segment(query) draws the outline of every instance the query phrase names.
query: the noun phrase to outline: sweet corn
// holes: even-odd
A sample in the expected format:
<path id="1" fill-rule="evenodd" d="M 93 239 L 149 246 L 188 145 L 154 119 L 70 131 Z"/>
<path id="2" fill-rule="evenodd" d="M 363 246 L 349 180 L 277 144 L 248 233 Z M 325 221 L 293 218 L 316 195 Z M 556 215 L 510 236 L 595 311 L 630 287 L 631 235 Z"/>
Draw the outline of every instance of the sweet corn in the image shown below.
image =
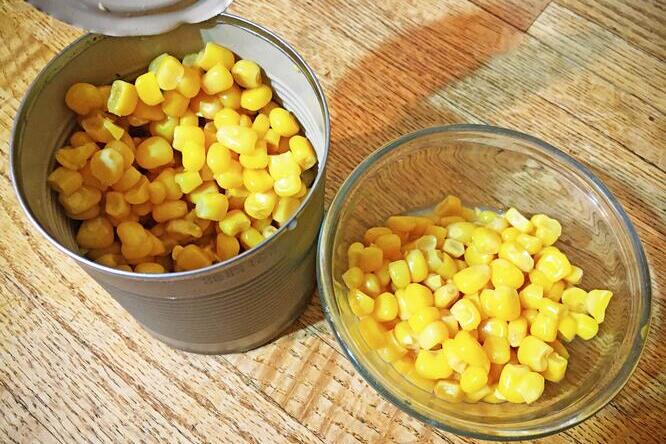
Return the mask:
<path id="1" fill-rule="evenodd" d="M 507 332 L 507 336 L 509 343 L 511 347 L 518 347 L 522 341 L 527 335 L 528 329 L 528 320 L 522 316 L 518 318 L 513 320 L 508 323 Z"/>
<path id="2" fill-rule="evenodd" d="M 123 128 L 117 125 L 112 121 L 108 119 L 104 119 L 102 123 L 103 127 L 110 133 L 114 140 L 118 140 L 124 135 L 125 131 Z M 146 121 L 141 124 L 147 123 Z"/>
<path id="3" fill-rule="evenodd" d="M 439 319 L 440 315 L 439 309 L 433 306 L 427 306 L 425 307 L 420 307 L 414 310 L 410 310 L 410 315 L 408 319 L 408 323 L 412 329 L 412 331 L 418 335 L 428 324 Z"/>
<path id="4" fill-rule="evenodd" d="M 260 67 L 254 61 L 242 59 L 238 61 L 232 66 L 231 71 L 233 78 L 237 84 L 244 88 L 256 88 L 262 84 L 261 71 Z"/>
<path id="5" fill-rule="evenodd" d="M 433 273 L 434 274 L 429 274 L 427 278 L 423 281 L 424 284 L 434 292 L 435 291 L 444 285 L 444 282 L 441 276 Z"/>
<path id="6" fill-rule="evenodd" d="M 150 123 L 149 128 L 151 136 L 159 136 L 163 138 L 169 142 L 172 142 L 174 135 L 175 128 L 179 123 L 179 119 L 174 117 L 167 116 L 166 118 L 160 121 L 155 121 Z"/>
<path id="7" fill-rule="evenodd" d="M 226 216 L 228 208 L 228 201 L 227 197 L 219 193 L 205 193 L 197 200 L 195 208 L 196 217 L 203 219 L 217 221 L 221 221 Z"/>
<path id="8" fill-rule="evenodd" d="M 186 194 L 191 192 L 201 185 L 203 182 L 198 172 L 194 171 L 184 171 L 184 172 L 176 174 L 174 178 L 176 182 L 184 193 Z"/>
<path id="9" fill-rule="evenodd" d="M 603 323 L 605 319 L 605 313 L 608 305 L 613 294 L 610 290 L 600 290 L 596 289 L 589 292 L 585 301 L 585 304 L 587 311 L 595 320 L 599 324 Z"/>
<path id="10" fill-rule="evenodd" d="M 458 216 L 462 214 L 462 204 L 460 199 L 456 196 L 448 195 L 441 202 L 437 204 L 434 211 L 437 215 L 441 217 L 450 216 Z"/>
<path id="11" fill-rule="evenodd" d="M 118 116 L 127 116 L 133 113 L 137 105 L 139 96 L 135 87 L 133 84 L 120 80 L 115 80 L 112 85 L 109 97 L 107 103 L 107 108 L 109 112 Z"/>
<path id="12" fill-rule="evenodd" d="M 454 403 L 458 403 L 462 401 L 465 397 L 465 395 L 461 388 L 459 383 L 455 381 L 447 380 L 438 380 L 434 388 L 434 392 L 435 396 L 448 402 Z"/>
<path id="13" fill-rule="evenodd" d="M 164 97 L 161 91 L 154 73 L 149 71 L 139 76 L 135 81 L 135 86 L 137 94 L 141 101 L 148 105 L 156 105 L 164 101 Z"/>
<path id="14" fill-rule="evenodd" d="M 455 303 L 459 296 L 459 292 L 454 283 L 448 283 L 438 288 L 434 291 L 434 302 L 436 307 L 441 308 L 449 308 Z"/>
<path id="15" fill-rule="evenodd" d="M 500 246 L 499 255 L 500 258 L 508 260 L 519 268 L 522 272 L 530 272 L 534 267 L 534 260 L 526 249 L 514 242 L 505 242 Z"/>
<path id="16" fill-rule="evenodd" d="M 80 121 L 80 125 L 84 130 L 95 142 L 106 143 L 114 139 L 110 132 L 105 128 L 104 123 L 106 119 L 107 121 L 109 116 L 99 111 L 94 111 Z"/>
<path id="17" fill-rule="evenodd" d="M 359 267 L 365 272 L 373 272 L 378 270 L 382 267 L 383 263 L 383 252 L 380 248 L 373 246 L 366 247 L 360 252 L 359 261 Z"/>
<path id="18" fill-rule="evenodd" d="M 256 192 L 263 193 L 272 190 L 274 182 L 272 177 L 271 177 L 266 169 L 244 169 L 242 175 L 243 179 L 243 183 L 246 189 L 251 192 Z"/>
<path id="19" fill-rule="evenodd" d="M 150 201 L 146 201 L 145 203 L 132 205 L 131 209 L 132 213 L 136 214 L 137 216 L 142 217 L 147 215 L 151 213 L 152 209 L 152 205 Z"/>
<path id="20" fill-rule="evenodd" d="M 96 217 L 100 214 L 101 210 L 99 205 L 94 205 L 87 210 L 80 213 L 74 214 L 68 213 L 67 215 L 74 220 L 87 220 Z"/>
<path id="21" fill-rule="evenodd" d="M 65 147 L 57 150 L 55 155 L 56 159 L 60 165 L 71 170 L 79 170 L 84 167 L 88 159 L 99 150 L 99 149 L 95 143 L 88 143 L 73 148 Z"/>
<path id="22" fill-rule="evenodd" d="M 521 309 L 519 296 L 515 289 L 505 286 L 499 286 L 494 289 L 484 289 L 481 293 L 480 297 L 482 310 L 489 316 L 497 318 L 508 322 L 517 319 L 520 315 Z"/>
<path id="23" fill-rule="evenodd" d="M 474 392 L 469 393 L 465 393 L 464 401 L 468 403 L 476 403 L 490 395 L 492 392 L 491 388 L 487 384 L 480 389 Z"/>
<path id="24" fill-rule="evenodd" d="M 386 335 L 386 345 L 383 347 L 377 350 L 378 355 L 385 361 L 391 363 L 396 361 L 402 358 L 407 354 L 408 350 L 404 347 L 397 341 L 393 332 L 389 331 Z"/>
<path id="25" fill-rule="evenodd" d="M 562 228 L 558 221 L 542 214 L 538 214 L 531 217 L 532 224 L 536 227 L 534 235 L 541 239 L 544 246 L 549 246 L 554 244 L 561 235 Z"/>
<path id="26" fill-rule="evenodd" d="M 307 138 L 299 135 L 296 135 L 289 138 L 289 147 L 295 159 L 303 170 L 307 170 L 313 167 L 317 161 L 316 153 Z"/>
<path id="27" fill-rule="evenodd" d="M 378 321 L 387 322 L 394 320 L 398 314 L 398 305 L 396 297 L 392 294 L 385 291 L 375 298 L 374 305 L 373 315 Z M 356 278 L 353 276 L 347 276 L 348 279 Z M 354 284 L 356 282 L 350 282 L 350 284 Z"/>
<path id="28" fill-rule="evenodd" d="M 469 299 L 463 298 L 454 303 L 450 308 L 450 312 L 458 322 L 463 330 L 472 330 L 476 329 L 481 321 L 481 315 L 476 305 Z"/>
<path id="29" fill-rule="evenodd" d="M 251 111 L 257 111 L 262 108 L 271 101 L 273 93 L 272 89 L 266 85 L 261 85 L 256 87 L 245 89 L 241 94 L 241 107 Z"/>
<path id="30" fill-rule="evenodd" d="M 232 236 L 228 236 L 223 233 L 218 233 L 216 237 L 216 253 L 222 262 L 223 261 L 229 259 L 239 254 L 240 248 L 240 244 L 236 238 Z"/>
<path id="31" fill-rule="evenodd" d="M 114 238 L 114 229 L 110 222 L 103 216 L 99 216 L 94 218 L 83 221 L 78 230 L 76 236 L 77 243 L 81 248 L 94 249 L 108 248 L 113 244 Z"/>
<path id="32" fill-rule="evenodd" d="M 420 350 L 417 355 L 415 363 L 414 363 L 417 374 L 422 377 L 431 380 L 446 379 L 453 374 L 453 370 L 448 365 L 445 354 L 440 350 L 436 351 Z"/>
<path id="33" fill-rule="evenodd" d="M 391 281 L 396 288 L 404 288 L 408 286 L 411 282 L 411 277 L 409 267 L 405 260 L 400 260 L 389 263 L 388 269 Z"/>
<path id="34" fill-rule="evenodd" d="M 493 336 L 487 336 L 484 342 L 483 347 L 491 363 L 496 364 L 506 364 L 510 358 L 510 345 L 507 339 L 503 337 Z"/>
<path id="35" fill-rule="evenodd" d="M 464 255 L 464 259 L 469 266 L 476 265 L 490 264 L 494 260 L 495 256 L 491 254 L 486 254 L 480 253 L 474 245 L 470 245 L 465 251 Z"/>
<path id="36" fill-rule="evenodd" d="M 552 382 L 559 382 L 565 377 L 566 369 L 569 361 L 555 351 L 548 356 L 547 361 L 547 366 L 545 370 L 541 373 L 544 378 L 545 379 Z"/>
<path id="37" fill-rule="evenodd" d="M 68 90 L 65 96 L 65 103 L 71 110 L 80 115 L 86 115 L 96 109 L 102 108 L 103 104 L 103 97 L 95 86 L 88 83 L 74 83 Z"/>
<path id="38" fill-rule="evenodd" d="M 247 197 L 244 203 L 244 209 L 247 214 L 256 219 L 263 219 L 271 216 L 277 203 L 278 198 L 272 190 L 265 192 L 251 192 Z"/>
<path id="39" fill-rule="evenodd" d="M 558 319 L 543 312 L 539 312 L 530 325 L 530 334 L 546 342 L 551 342 L 555 340 L 557 336 L 558 326 Z"/>
<path id="40" fill-rule="evenodd" d="M 594 337 L 598 332 L 598 323 L 594 318 L 582 313 L 577 313 L 573 312 L 569 314 L 575 319 L 576 325 L 576 334 L 584 340 L 588 340 Z"/>
<path id="41" fill-rule="evenodd" d="M 161 204 L 153 206 L 152 212 L 152 216 L 155 221 L 159 223 L 184 217 L 188 211 L 186 202 L 179 200 L 174 201 L 167 201 Z"/>
<path id="42" fill-rule="evenodd" d="M 58 167 L 47 177 L 47 182 L 55 191 L 64 195 L 68 195 L 80 188 L 83 184 L 83 177 L 79 172 L 65 167 Z"/>
<path id="43" fill-rule="evenodd" d="M 529 272 L 529 278 L 531 283 L 541 286 L 543 288 L 544 292 L 549 291 L 552 287 L 554 283 L 547 278 L 542 272 L 536 269 Z"/>
<path id="44" fill-rule="evenodd" d="M 464 252 L 465 252 L 465 248 L 464 244 L 459 241 L 452 239 L 447 238 L 444 242 L 443 247 L 443 251 L 456 258 L 463 256 Z"/>
<path id="45" fill-rule="evenodd" d="M 73 147 L 84 145 L 88 143 L 94 143 L 95 141 L 87 134 L 83 131 L 78 131 L 73 133 L 69 140 L 70 140 L 70 145 Z"/>
<path id="46" fill-rule="evenodd" d="M 277 195 L 284 197 L 294 196 L 301 190 L 302 186 L 302 182 L 299 175 L 293 175 L 291 176 L 284 177 L 275 180 L 273 187 Z"/>
<path id="47" fill-rule="evenodd" d="M 146 177 L 142 176 L 136 184 L 129 190 L 124 193 L 124 197 L 127 202 L 133 205 L 137 205 L 142 204 L 148 201 L 150 196 L 148 187 L 149 183 Z"/>
<path id="48" fill-rule="evenodd" d="M 405 259 L 409 268 L 410 276 L 412 282 L 420 282 L 426 279 L 428 275 L 428 267 L 427 263 L 423 254 L 420 250 L 415 249 L 410 251 L 405 255 Z"/>
<path id="49" fill-rule="evenodd" d="M 205 267 L 211 265 L 212 261 L 202 248 L 194 244 L 190 244 L 179 250 L 176 255 L 175 259 L 175 269 L 178 271 L 183 271 L 192 270 Z M 175 247 L 173 252 L 176 252 Z"/>
<path id="50" fill-rule="evenodd" d="M 207 71 L 218 63 L 222 63 L 227 69 L 231 69 L 232 66 L 234 66 L 235 58 L 232 52 L 226 48 L 213 42 L 208 42 L 204 48 L 196 56 L 195 65 Z"/>
<path id="51" fill-rule="evenodd" d="M 277 226 L 283 226 L 291 217 L 296 211 L 300 205 L 300 200 L 296 198 L 292 197 L 279 197 L 273 211 L 272 216 L 273 220 L 279 225 Z"/>
<path id="52" fill-rule="evenodd" d="M 543 394 L 545 381 L 543 376 L 535 372 L 529 372 L 520 379 L 516 388 L 516 392 L 521 396 L 525 403 L 530 404 L 538 399 Z"/>
<path id="53" fill-rule="evenodd" d="M 110 215 L 116 218 L 121 219 L 128 217 L 132 209 L 125 199 L 123 193 L 114 191 L 112 192 L 107 192 L 105 196 L 105 210 L 106 214 Z"/>
<path id="54" fill-rule="evenodd" d="M 527 321 L 527 323 L 530 327 L 531 325 L 538 314 L 538 310 L 534 309 L 524 309 L 521 314 L 521 317 L 525 318 Z"/>
<path id="55" fill-rule="evenodd" d="M 258 135 L 260 139 L 264 139 L 265 136 L 270 128 L 270 121 L 269 116 L 263 113 L 259 113 L 255 118 L 252 124 L 252 128 Z"/>
<path id="56" fill-rule="evenodd" d="M 413 348 L 417 345 L 417 341 L 415 333 L 414 333 L 406 320 L 403 320 L 398 322 L 395 326 L 393 331 L 397 341 L 403 346 L 409 348 Z M 401 297 L 396 293 L 396 299 L 400 302 Z"/>
<path id="57" fill-rule="evenodd" d="M 136 152 L 136 161 L 142 168 L 149 169 L 154 169 L 169 164 L 173 159 L 173 149 L 167 140 L 162 137 L 154 136 L 146 139 L 140 144 L 138 146 Z"/>
<path id="58" fill-rule="evenodd" d="M 169 200 L 177 200 L 181 198 L 183 193 L 178 185 L 175 181 L 175 170 L 172 168 L 166 168 L 162 170 L 155 180 L 161 182 L 164 186 L 166 190 L 166 198 Z"/>
<path id="59" fill-rule="evenodd" d="M 491 271 L 491 281 L 494 287 L 502 286 L 506 286 L 517 289 L 523 285 L 524 281 L 524 276 L 521 270 L 511 262 L 505 259 L 497 258 L 490 263 Z"/>
<path id="60" fill-rule="evenodd" d="M 122 155 L 117 151 L 111 148 L 105 148 L 94 153 L 90 160 L 90 170 L 92 175 L 103 185 L 111 185 L 120 180 L 123 175 L 124 169 L 124 160 Z"/>
<path id="61" fill-rule="evenodd" d="M 244 168 L 257 169 L 265 169 L 268 165 L 269 160 L 266 148 L 265 147 L 265 142 L 261 141 L 257 141 L 257 148 L 253 151 L 249 153 L 240 155 L 239 160 L 241 164 Z"/>
<path id="62" fill-rule="evenodd" d="M 190 99 L 189 109 L 197 115 L 209 120 L 213 120 L 216 113 L 222 109 L 222 105 L 217 95 L 207 95 L 205 92 L 201 91 L 198 95 Z"/>
<path id="63" fill-rule="evenodd" d="M 201 75 L 198 69 L 193 68 L 185 66 L 184 68 L 183 75 L 179 80 L 176 89 L 177 92 L 186 98 L 190 99 L 196 96 L 200 92 L 201 86 Z"/>
<path id="64" fill-rule="evenodd" d="M 457 272 L 453 277 L 453 282 L 458 290 L 465 294 L 470 294 L 475 293 L 482 289 L 487 284 L 490 279 L 491 273 L 491 268 L 487 265 L 474 265 Z"/>
<path id="65" fill-rule="evenodd" d="M 536 269 L 542 272 L 550 281 L 555 282 L 568 276 L 572 270 L 571 265 L 567 257 L 557 249 L 554 247 L 548 247 L 550 251 L 543 250 L 542 254 L 536 264 Z"/>
<path id="66" fill-rule="evenodd" d="M 566 287 L 565 281 L 557 281 L 552 285 L 550 289 L 544 292 L 544 296 L 554 301 L 559 302 L 564 291 Z"/>
<path id="67" fill-rule="evenodd" d="M 232 189 L 239 188 L 243 187 L 243 169 L 239 162 L 232 159 L 227 169 L 220 173 L 215 174 L 214 178 L 220 187 L 226 189 Z"/>
<path id="68" fill-rule="evenodd" d="M 577 285 L 582 279 L 583 274 L 583 270 L 579 267 L 571 265 L 571 269 L 572 269 L 571 273 L 564 278 L 564 280 L 570 284 L 575 285 Z"/>
<path id="69" fill-rule="evenodd" d="M 522 232 L 516 228 L 512 226 L 505 229 L 501 232 L 501 237 L 504 243 L 505 242 L 516 242 L 518 237 Z"/>
<path id="70" fill-rule="evenodd" d="M 587 302 L 589 295 L 586 291 L 580 288 L 574 286 L 566 289 L 562 291 L 561 299 L 562 303 L 567 306 L 568 309 L 575 312 L 584 313 L 587 311 Z"/>
<path id="71" fill-rule="evenodd" d="M 456 240 L 468 246 L 472 241 L 472 237 L 476 227 L 473 223 L 464 221 L 453 223 L 447 226 L 447 238 Z"/>
<path id="72" fill-rule="evenodd" d="M 532 223 L 516 209 L 512 207 L 508 210 L 506 212 L 504 216 L 507 221 L 514 227 L 523 233 L 529 233 L 533 231 L 534 227 Z"/>
<path id="73" fill-rule="evenodd" d="M 347 255 L 348 259 L 348 263 L 350 267 L 358 266 L 359 259 L 361 253 L 365 247 L 362 243 L 358 242 L 353 242 L 348 248 Z"/>
<path id="74" fill-rule="evenodd" d="M 237 210 L 233 210 L 228 212 L 224 219 L 219 222 L 219 227 L 222 232 L 228 236 L 235 236 L 246 230 L 250 228 L 251 222 L 247 215 L 243 211 Z"/>
<path id="75" fill-rule="evenodd" d="M 370 242 L 373 243 L 379 248 L 383 251 L 384 257 L 393 260 L 398 259 L 402 256 L 401 251 L 401 241 L 399 236 L 395 234 L 391 233 L 389 229 L 384 227 L 377 227 L 379 228 L 383 228 L 388 231 L 388 233 L 379 235 Z"/>
<path id="76" fill-rule="evenodd" d="M 480 254 L 497 254 L 503 239 L 495 231 L 485 227 L 476 227 L 472 232 L 472 244 Z M 455 225 L 454 223 L 450 228 Z"/>
<path id="77" fill-rule="evenodd" d="M 362 270 L 358 267 L 350 267 L 347 271 L 342 274 L 343 281 L 349 290 L 350 289 L 359 288 L 363 284 L 364 278 L 364 274 Z"/>
<path id="78" fill-rule="evenodd" d="M 526 387 L 519 391 L 518 388 L 520 383 L 524 378 L 527 375 L 531 373 L 529 367 L 525 365 L 517 365 L 509 363 L 504 366 L 497 385 L 497 389 L 506 400 L 513 403 L 519 403 L 526 402 L 521 392 L 524 392 Z"/>
<path id="79" fill-rule="evenodd" d="M 59 196 L 59 201 L 65 208 L 68 213 L 73 214 L 79 214 L 84 212 L 99 203 L 101 199 L 101 193 L 99 190 L 83 185 L 73 192 L 66 195 L 62 193 Z"/>
<path id="80" fill-rule="evenodd" d="M 446 323 L 436 319 L 429 323 L 418 332 L 418 343 L 421 349 L 430 350 L 442 344 L 445 340 L 449 338 L 449 330 Z"/>
<path id="81" fill-rule="evenodd" d="M 547 298 L 543 298 L 539 303 L 538 309 L 540 313 L 544 313 L 558 320 L 565 314 L 568 312 L 568 311 L 564 305 Z"/>
<path id="82" fill-rule="evenodd" d="M 485 352 L 482 347 L 474 337 L 467 330 L 460 330 L 454 339 L 454 349 L 459 358 L 471 366 L 475 366 L 483 368 L 488 373 L 490 366 L 490 362 Z"/>
<path id="83" fill-rule="evenodd" d="M 534 284 L 529 284 L 520 291 L 519 295 L 521 304 L 524 308 L 535 309 L 539 309 L 541 305 L 543 299 L 543 289 L 540 285 Z"/>
<path id="84" fill-rule="evenodd" d="M 490 336 L 493 336 L 503 338 L 508 338 L 508 322 L 497 318 L 492 317 L 487 319 L 486 319 L 481 322 L 478 329 L 479 333 L 479 339 L 483 341 Z"/>
<path id="85" fill-rule="evenodd" d="M 256 132 L 250 128 L 243 127 L 239 125 L 230 125 L 220 127 L 217 132 L 217 137 L 218 141 L 231 150 L 240 154 L 248 154 L 254 151 L 258 138 L 258 136 Z"/>
<path id="86" fill-rule="evenodd" d="M 521 364 L 529 366 L 534 371 L 540 372 L 545 371 L 548 365 L 548 357 L 553 352 L 553 348 L 537 337 L 530 335 L 522 340 L 518 349 L 518 359 Z"/>
<path id="87" fill-rule="evenodd" d="M 148 69 L 154 72 L 160 89 L 167 91 L 176 89 L 180 80 L 184 74 L 184 68 L 178 59 L 167 54 L 163 54 L 154 60 L 152 64 L 154 69 Z"/>
<path id="88" fill-rule="evenodd" d="M 398 299 L 399 305 L 403 305 L 400 308 L 401 319 L 408 319 L 410 315 L 415 313 L 420 309 L 424 307 L 430 307 L 434 305 L 434 297 L 431 290 L 426 286 L 416 283 L 411 283 L 405 286 L 403 304 L 399 304 L 402 300 Z"/>
<path id="89" fill-rule="evenodd" d="M 522 246 L 531 255 L 537 254 L 541 250 L 542 246 L 542 242 L 540 238 L 523 233 L 521 233 L 516 237 L 515 241 L 518 245 Z"/>
<path id="90" fill-rule="evenodd" d="M 371 349 L 378 349 L 386 345 L 386 330 L 380 323 L 370 316 L 365 316 L 360 319 L 358 327 L 362 338 Z"/>
<path id="91" fill-rule="evenodd" d="M 216 94 L 228 89 L 233 86 L 234 80 L 231 72 L 226 68 L 222 62 L 218 62 L 208 70 L 201 78 L 201 88 L 206 94 L 211 95 Z"/>
<path id="92" fill-rule="evenodd" d="M 488 380 L 488 376 L 486 370 L 483 368 L 469 365 L 462 373 L 459 382 L 462 391 L 466 393 L 474 393 L 485 387 Z"/>
<path id="93" fill-rule="evenodd" d="M 271 128 L 281 136 L 286 137 L 291 137 L 298 133 L 300 129 L 299 124 L 293 114 L 283 108 L 278 107 L 270 111 L 269 117 Z"/>

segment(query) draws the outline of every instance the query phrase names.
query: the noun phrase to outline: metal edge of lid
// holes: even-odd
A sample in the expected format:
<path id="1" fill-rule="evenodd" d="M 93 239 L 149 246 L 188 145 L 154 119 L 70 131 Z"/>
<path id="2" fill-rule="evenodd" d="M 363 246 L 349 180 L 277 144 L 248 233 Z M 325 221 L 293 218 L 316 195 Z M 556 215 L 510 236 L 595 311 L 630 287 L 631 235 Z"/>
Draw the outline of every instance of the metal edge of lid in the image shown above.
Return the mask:
<path id="1" fill-rule="evenodd" d="M 165 7 L 165 1 L 156 2 L 154 10 L 149 7 L 128 10 L 126 4 L 118 0 L 109 0 L 99 1 L 96 8 L 92 6 L 92 2 L 72 0 L 26 0 L 34 7 L 61 21 L 93 32 L 115 37 L 153 35 L 164 33 L 186 23 L 198 23 L 209 19 L 225 11 L 234 0 L 198 0 L 193 2 L 183 2 L 177 1 L 169 7 Z"/>

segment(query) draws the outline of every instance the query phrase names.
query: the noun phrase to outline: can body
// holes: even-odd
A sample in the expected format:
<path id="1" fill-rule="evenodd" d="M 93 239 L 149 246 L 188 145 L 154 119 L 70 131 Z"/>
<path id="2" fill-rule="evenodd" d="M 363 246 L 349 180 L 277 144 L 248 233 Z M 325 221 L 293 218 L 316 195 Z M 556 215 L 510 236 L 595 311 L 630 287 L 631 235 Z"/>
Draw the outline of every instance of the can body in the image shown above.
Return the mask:
<path id="1" fill-rule="evenodd" d="M 315 270 L 316 239 L 323 215 L 324 173 L 329 140 L 329 117 L 324 95 L 313 73 L 293 49 L 267 30 L 237 17 L 222 15 L 205 23 L 185 26 L 160 36 L 116 38 L 89 35 L 77 40 L 47 65 L 28 91 L 17 115 L 11 145 L 11 172 L 18 198 L 29 218 L 44 235 L 62 251 L 72 257 L 154 336 L 172 346 L 189 351 L 204 353 L 220 353 L 247 350 L 271 340 L 296 318 L 307 304 L 315 288 Z M 165 275 L 142 275 L 111 269 L 92 262 L 81 255 L 74 240 L 76 225 L 66 217 L 46 183 L 46 177 L 54 165 L 53 152 L 65 144 L 74 124 L 73 115 L 64 105 L 64 93 L 73 82 L 84 81 L 96 84 L 111 83 L 116 77 L 131 78 L 146 68 L 151 59 L 165 51 L 179 56 L 202 49 L 206 41 L 215 41 L 228 47 L 240 57 L 255 60 L 261 65 L 276 95 L 297 117 L 317 152 L 319 162 L 317 174 L 310 191 L 292 220 L 261 245 L 230 260 L 204 269 Z"/>

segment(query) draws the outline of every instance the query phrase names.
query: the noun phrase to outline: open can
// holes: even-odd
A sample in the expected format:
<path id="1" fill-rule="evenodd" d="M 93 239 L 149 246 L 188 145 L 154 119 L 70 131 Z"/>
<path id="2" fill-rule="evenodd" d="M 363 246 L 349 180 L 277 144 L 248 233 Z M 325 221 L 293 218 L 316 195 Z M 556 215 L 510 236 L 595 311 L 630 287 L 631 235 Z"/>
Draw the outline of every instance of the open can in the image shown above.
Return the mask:
<path id="1" fill-rule="evenodd" d="M 324 209 L 324 175 L 330 136 L 329 115 L 324 94 L 312 70 L 291 46 L 265 28 L 236 16 L 222 14 L 202 23 L 186 24 L 164 34 L 138 37 L 112 37 L 96 34 L 85 35 L 66 48 L 45 67 L 28 90 L 17 114 L 10 144 L 10 171 L 19 201 L 31 221 L 42 234 L 61 251 L 72 258 L 116 299 L 152 335 L 173 347 L 198 353 L 221 353 L 243 351 L 262 345 L 276 336 L 298 317 L 309 301 L 315 289 L 315 261 L 317 236 Z M 307 195 L 290 221 L 258 246 L 233 258 L 199 270 L 156 275 L 132 273 L 103 266 L 83 257 L 75 241 L 75 224 L 67 218 L 55 195 L 47 186 L 46 177 L 53 168 L 55 150 L 64 145 L 75 123 L 74 117 L 64 104 L 64 97 L 69 85 L 79 81 L 105 85 L 118 78 L 134 79 L 154 57 L 166 51 L 180 57 L 200 49 L 209 41 L 214 41 L 230 49 L 239 57 L 258 61 L 280 102 L 296 116 L 318 155 L 317 173 Z"/>

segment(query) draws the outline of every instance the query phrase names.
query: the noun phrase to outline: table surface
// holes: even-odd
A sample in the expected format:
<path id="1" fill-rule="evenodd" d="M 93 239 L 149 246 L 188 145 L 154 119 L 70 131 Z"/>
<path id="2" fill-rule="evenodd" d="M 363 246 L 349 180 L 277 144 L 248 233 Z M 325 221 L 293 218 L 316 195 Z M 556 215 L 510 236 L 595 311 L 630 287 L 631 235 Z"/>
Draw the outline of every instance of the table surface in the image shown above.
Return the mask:
<path id="1" fill-rule="evenodd" d="M 664 442 L 666 359 L 664 319 L 666 283 L 665 225 L 666 215 L 666 7 L 663 1 L 579 0 L 395 0 L 382 2 L 339 0 L 321 2 L 237 0 L 230 11 L 270 28 L 290 42 L 318 73 L 331 107 L 332 132 L 326 194 L 328 202 L 355 165 L 381 144 L 406 132 L 436 124 L 468 122 L 492 124 L 531 133 L 575 156 L 605 182 L 626 209 L 643 242 L 652 273 L 653 306 L 652 325 L 646 350 L 634 375 L 618 396 L 592 419 L 546 440 L 550 442 Z M 41 442 L 209 441 L 292 442 L 469 442 L 473 441 L 436 430 L 401 412 L 371 389 L 345 358 L 324 320 L 317 297 L 293 326 L 277 341 L 248 353 L 219 356 L 199 356 L 173 350 L 151 338 L 116 302 L 73 262 L 49 246 L 28 223 L 15 199 L 8 173 L 8 139 L 21 97 L 42 66 L 83 31 L 48 17 L 19 0 L 0 0 L 0 275 L 0 441 Z"/>

